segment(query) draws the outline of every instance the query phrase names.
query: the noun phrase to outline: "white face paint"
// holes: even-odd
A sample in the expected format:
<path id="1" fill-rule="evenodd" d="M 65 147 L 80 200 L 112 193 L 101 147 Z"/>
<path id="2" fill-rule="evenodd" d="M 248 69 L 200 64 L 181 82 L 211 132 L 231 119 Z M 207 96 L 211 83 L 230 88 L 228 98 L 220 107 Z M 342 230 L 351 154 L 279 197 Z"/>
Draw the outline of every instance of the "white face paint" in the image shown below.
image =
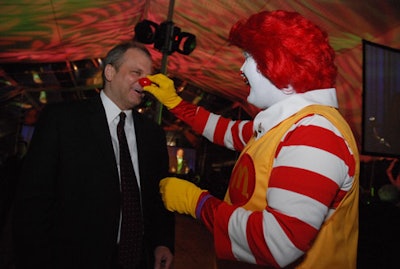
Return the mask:
<path id="1" fill-rule="evenodd" d="M 288 98 L 291 94 L 296 92 L 290 87 L 289 90 L 289 94 L 284 92 L 279 89 L 264 76 L 261 73 L 258 69 L 255 61 L 252 56 L 247 53 L 244 53 L 245 57 L 245 61 L 242 66 L 240 70 L 244 76 L 244 80 L 248 83 L 250 87 L 250 92 L 247 101 L 252 104 L 261 109 L 265 109 L 282 100 Z"/>

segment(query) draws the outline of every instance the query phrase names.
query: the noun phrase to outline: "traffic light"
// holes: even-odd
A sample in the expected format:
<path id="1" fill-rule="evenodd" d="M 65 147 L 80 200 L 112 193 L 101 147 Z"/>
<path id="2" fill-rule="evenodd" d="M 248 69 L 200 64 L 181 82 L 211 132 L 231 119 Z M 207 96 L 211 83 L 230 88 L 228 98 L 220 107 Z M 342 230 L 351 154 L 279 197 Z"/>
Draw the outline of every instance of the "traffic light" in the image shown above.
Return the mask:
<path id="1" fill-rule="evenodd" d="M 154 48 L 160 51 L 169 55 L 176 51 L 181 54 L 188 55 L 195 49 L 196 45 L 196 36 L 190 33 L 185 32 L 181 32 L 181 29 L 175 25 L 172 21 L 165 21 L 159 25 L 151 21 L 147 20 L 143 20 L 135 26 L 135 40 L 145 44 L 150 44 L 154 43 Z"/>

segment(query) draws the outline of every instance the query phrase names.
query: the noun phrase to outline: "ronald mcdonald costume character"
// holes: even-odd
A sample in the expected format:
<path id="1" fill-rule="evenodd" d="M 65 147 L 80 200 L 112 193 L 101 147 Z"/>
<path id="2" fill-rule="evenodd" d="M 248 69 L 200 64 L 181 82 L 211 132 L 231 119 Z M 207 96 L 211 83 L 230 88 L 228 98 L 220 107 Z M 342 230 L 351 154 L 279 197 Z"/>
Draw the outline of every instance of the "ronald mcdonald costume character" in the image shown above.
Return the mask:
<path id="1" fill-rule="evenodd" d="M 334 86 L 337 72 L 334 62 L 334 52 L 324 31 L 298 13 L 282 11 L 263 11 L 236 23 L 230 31 L 230 42 L 244 51 L 245 61 L 241 68 L 242 75 L 250 90 L 247 101 L 261 109 L 253 120 L 229 120 L 183 100 L 176 93 L 173 81 L 161 74 L 147 76 L 153 83 L 143 88 L 151 93 L 173 113 L 211 141 L 241 152 L 232 172 L 224 201 L 220 200 L 190 182 L 173 177 L 163 179 L 160 184 L 160 191 L 167 210 L 190 215 L 203 222 L 213 235 L 217 257 L 224 260 L 239 261 L 270 268 L 356 268 L 358 232 L 358 190 L 359 164 L 357 147 L 351 129 L 338 111 L 338 105 Z"/>

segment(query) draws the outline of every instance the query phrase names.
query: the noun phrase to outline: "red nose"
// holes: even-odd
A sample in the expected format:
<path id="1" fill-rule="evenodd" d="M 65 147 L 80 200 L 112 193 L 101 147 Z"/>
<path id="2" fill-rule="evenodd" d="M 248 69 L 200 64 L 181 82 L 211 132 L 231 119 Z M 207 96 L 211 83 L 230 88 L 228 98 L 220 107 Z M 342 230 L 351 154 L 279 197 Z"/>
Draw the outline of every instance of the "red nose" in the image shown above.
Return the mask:
<path id="1" fill-rule="evenodd" d="M 142 87 L 151 85 L 151 83 L 152 83 L 150 79 L 146 78 L 140 78 L 138 81 L 139 83 Z"/>

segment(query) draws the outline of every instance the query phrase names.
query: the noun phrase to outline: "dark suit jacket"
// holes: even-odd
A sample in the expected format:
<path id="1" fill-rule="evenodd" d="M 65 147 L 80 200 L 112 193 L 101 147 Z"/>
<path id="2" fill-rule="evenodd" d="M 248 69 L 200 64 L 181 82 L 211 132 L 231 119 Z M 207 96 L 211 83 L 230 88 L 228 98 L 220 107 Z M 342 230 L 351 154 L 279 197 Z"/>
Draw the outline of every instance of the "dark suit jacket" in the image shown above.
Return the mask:
<path id="1" fill-rule="evenodd" d="M 115 254 L 120 208 L 120 196 L 118 172 L 105 112 L 99 96 L 82 102 L 48 105 L 43 111 L 25 158 L 16 199 L 14 214 L 14 236 L 17 268 L 50 268 L 55 269 L 66 268 L 72 269 L 83 268 L 112 268 L 112 259 Z M 153 257 L 154 247 L 158 245 L 168 246 L 173 252 L 174 244 L 174 216 L 164 208 L 159 193 L 158 181 L 168 174 L 168 157 L 165 134 L 157 124 L 134 111 L 133 115 L 136 133 L 145 226 L 145 242 L 149 256 Z"/>

